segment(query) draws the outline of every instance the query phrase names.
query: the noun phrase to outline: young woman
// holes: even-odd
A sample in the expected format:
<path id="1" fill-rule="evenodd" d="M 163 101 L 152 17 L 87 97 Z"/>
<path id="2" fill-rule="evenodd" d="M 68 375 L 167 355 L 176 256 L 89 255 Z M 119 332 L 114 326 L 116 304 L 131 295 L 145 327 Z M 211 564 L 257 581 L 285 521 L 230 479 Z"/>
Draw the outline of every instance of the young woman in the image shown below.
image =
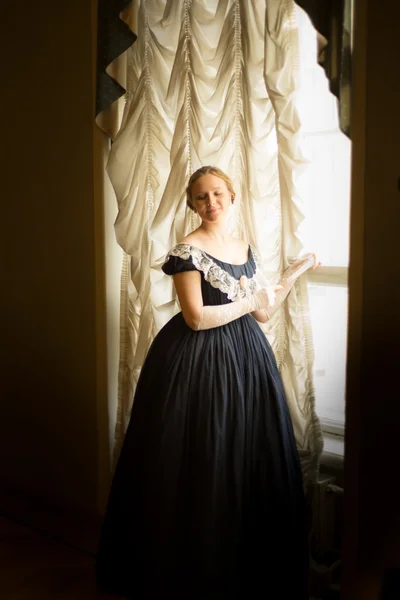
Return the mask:
<path id="1" fill-rule="evenodd" d="M 100 586 L 131 598 L 173 598 L 198 599 L 258 598 L 303 600 L 307 598 L 308 555 L 301 470 L 290 416 L 281 379 L 271 347 L 257 322 L 266 322 L 287 296 L 296 277 L 307 268 L 318 264 L 315 255 L 296 262 L 277 287 L 265 287 L 257 251 L 247 243 L 229 235 L 227 225 L 231 204 L 236 200 L 231 180 L 216 167 L 203 167 L 191 176 L 187 189 L 187 204 L 201 217 L 201 225 L 169 252 L 162 270 L 173 278 L 182 311 L 171 319 L 156 336 L 143 366 L 134 401 L 130 422 L 114 477 L 102 531 L 97 561 L 97 578 Z"/>

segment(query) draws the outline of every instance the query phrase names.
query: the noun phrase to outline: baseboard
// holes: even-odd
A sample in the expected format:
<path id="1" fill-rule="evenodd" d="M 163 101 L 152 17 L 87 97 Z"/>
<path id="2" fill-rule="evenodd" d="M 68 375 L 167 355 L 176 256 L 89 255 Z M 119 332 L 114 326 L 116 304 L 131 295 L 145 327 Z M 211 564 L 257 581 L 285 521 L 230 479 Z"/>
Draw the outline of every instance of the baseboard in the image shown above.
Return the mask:
<path id="1" fill-rule="evenodd" d="M 48 536 L 72 547 L 82 552 L 94 555 L 96 554 L 101 527 L 102 517 L 93 512 L 66 505 L 23 487 L 13 482 L 0 480 L 0 514 L 11 520 L 36 530 Z"/>

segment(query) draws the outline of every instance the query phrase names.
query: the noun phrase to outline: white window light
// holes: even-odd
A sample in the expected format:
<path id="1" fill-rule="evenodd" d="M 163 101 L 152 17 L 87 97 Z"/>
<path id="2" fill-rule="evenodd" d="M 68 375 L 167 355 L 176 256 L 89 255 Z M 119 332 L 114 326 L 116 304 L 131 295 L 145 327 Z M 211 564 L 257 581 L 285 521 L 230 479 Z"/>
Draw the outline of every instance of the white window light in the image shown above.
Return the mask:
<path id="1" fill-rule="evenodd" d="M 297 12 L 301 53 L 301 89 L 298 95 L 298 106 L 304 141 L 304 151 L 310 162 L 299 183 L 301 194 L 306 203 L 307 219 L 303 222 L 300 232 L 303 244 L 307 250 L 316 251 L 323 265 L 316 271 L 308 273 L 309 302 L 315 352 L 314 375 L 316 398 L 316 408 L 325 432 L 343 434 L 345 414 L 345 382 L 347 339 L 347 319 L 348 299 L 347 276 L 349 256 L 349 226 L 351 170 L 351 142 L 341 131 L 339 127 L 337 99 L 330 93 L 328 81 L 324 71 L 316 62 L 316 37 L 307 15 L 300 8 Z"/>

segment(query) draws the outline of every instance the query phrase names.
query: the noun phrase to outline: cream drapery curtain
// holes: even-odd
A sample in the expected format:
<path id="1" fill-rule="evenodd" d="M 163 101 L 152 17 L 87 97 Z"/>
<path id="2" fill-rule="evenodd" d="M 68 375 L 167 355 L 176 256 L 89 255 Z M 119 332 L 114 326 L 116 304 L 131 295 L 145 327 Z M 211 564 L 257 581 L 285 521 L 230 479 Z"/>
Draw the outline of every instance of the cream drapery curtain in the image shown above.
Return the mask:
<path id="1" fill-rule="evenodd" d="M 119 452 L 129 418 L 135 389 L 147 351 L 156 332 L 178 311 L 172 281 L 160 271 L 167 252 L 198 224 L 196 215 L 185 207 L 185 187 L 190 173 L 204 164 L 218 165 L 232 177 L 237 195 L 231 226 L 233 232 L 258 247 L 271 281 L 276 281 L 290 259 L 303 251 L 301 224 L 306 216 L 306 203 L 300 177 L 308 164 L 301 147 L 301 125 L 297 108 L 297 98 L 306 82 L 302 74 L 298 29 L 299 18 L 304 20 L 311 36 L 316 34 L 303 12 L 290 0 L 269 0 L 265 3 L 258 0 L 143 0 L 135 5 L 138 39 L 127 54 L 127 84 L 126 103 L 119 132 L 112 146 L 107 169 L 116 193 L 119 211 L 115 226 L 117 240 L 125 252 L 121 284 L 121 344 L 118 409 L 115 442 L 115 458 Z M 308 311 L 307 285 L 302 277 L 285 303 L 265 329 L 276 355 L 284 383 L 306 481 L 314 482 L 322 446 L 322 436 L 316 412 L 312 377 L 313 347 Z"/>

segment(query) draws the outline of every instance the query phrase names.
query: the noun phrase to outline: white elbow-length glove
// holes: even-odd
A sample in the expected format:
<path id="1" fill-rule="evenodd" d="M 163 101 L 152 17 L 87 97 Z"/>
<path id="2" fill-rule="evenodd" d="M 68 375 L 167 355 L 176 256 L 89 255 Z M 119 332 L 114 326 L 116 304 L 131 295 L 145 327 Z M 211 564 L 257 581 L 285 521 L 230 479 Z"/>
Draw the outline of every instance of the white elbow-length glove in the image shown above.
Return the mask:
<path id="1" fill-rule="evenodd" d="M 275 291 L 281 286 L 271 286 L 266 289 L 262 289 L 249 296 L 237 301 L 226 304 L 213 306 L 203 306 L 200 313 L 200 318 L 196 330 L 203 330 L 218 327 L 226 324 L 256 310 L 262 309 L 269 310 L 273 305 L 275 301 Z"/>

